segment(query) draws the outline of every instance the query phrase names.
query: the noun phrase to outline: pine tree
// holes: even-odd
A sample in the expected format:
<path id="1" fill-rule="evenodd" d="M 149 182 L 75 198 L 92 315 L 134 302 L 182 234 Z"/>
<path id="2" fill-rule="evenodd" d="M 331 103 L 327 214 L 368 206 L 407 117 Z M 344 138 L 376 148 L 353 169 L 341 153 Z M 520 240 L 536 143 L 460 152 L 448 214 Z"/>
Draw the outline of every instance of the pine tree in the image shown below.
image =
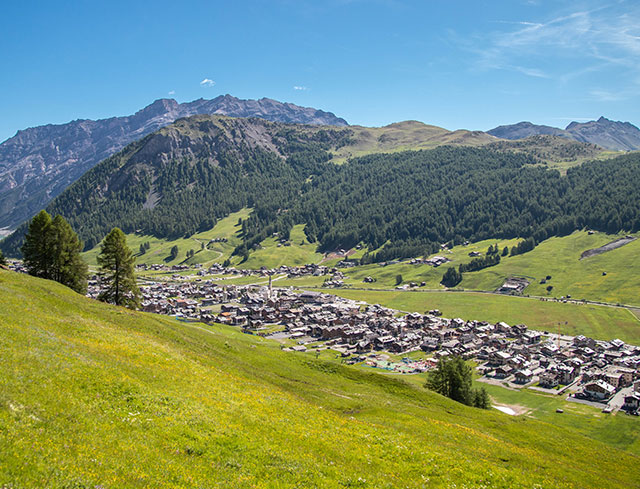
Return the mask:
<path id="1" fill-rule="evenodd" d="M 479 389 L 474 389 L 474 399 L 473 403 L 474 407 L 477 407 L 483 409 L 489 409 L 491 406 L 491 401 L 488 392 L 484 386 Z"/>
<path id="2" fill-rule="evenodd" d="M 58 215 L 53 220 L 49 228 L 49 239 L 51 247 L 49 251 L 51 268 L 49 274 L 51 279 L 69 287 L 79 293 L 86 294 L 88 268 L 86 264 L 82 259 L 80 255 L 82 248 L 82 244 L 78 237 L 69 224 L 62 216 Z"/>
<path id="3" fill-rule="evenodd" d="M 45 210 L 41 210 L 30 222 L 28 232 L 25 237 L 24 244 L 21 249 L 25 265 L 29 274 L 41 278 L 50 278 L 51 260 L 50 250 L 51 246 L 50 237 L 51 217 Z"/>
<path id="4" fill-rule="evenodd" d="M 462 280 L 462 273 L 453 267 L 449 267 L 444 274 L 440 283 L 447 287 L 454 287 L 459 284 Z"/>
<path id="5" fill-rule="evenodd" d="M 87 288 L 87 266 L 80 256 L 82 244 L 77 235 L 66 220 L 60 214 L 52 220 L 50 215 L 43 210 L 33 218 L 29 225 L 29 231 L 25 238 L 25 242 L 22 251 L 25 265 L 29 274 L 42 278 L 54 280 L 73 289 L 77 292 L 84 294 Z"/>
<path id="6" fill-rule="evenodd" d="M 179 250 L 178 249 L 177 245 L 175 245 L 171 247 L 170 252 L 170 260 L 173 260 L 177 258 Z"/>
<path id="7" fill-rule="evenodd" d="M 131 249 L 127 246 L 125 234 L 118 228 L 115 228 L 105 237 L 101 245 L 101 251 L 97 259 L 107 287 L 100 294 L 98 299 L 102 301 L 131 308 L 137 308 L 140 304 L 140 293 L 136 283 L 134 268 L 134 258 Z"/>
<path id="8" fill-rule="evenodd" d="M 0 265 L 5 266 L 7 265 L 7 261 L 5 257 L 4 256 L 3 252 L 0 249 Z"/>

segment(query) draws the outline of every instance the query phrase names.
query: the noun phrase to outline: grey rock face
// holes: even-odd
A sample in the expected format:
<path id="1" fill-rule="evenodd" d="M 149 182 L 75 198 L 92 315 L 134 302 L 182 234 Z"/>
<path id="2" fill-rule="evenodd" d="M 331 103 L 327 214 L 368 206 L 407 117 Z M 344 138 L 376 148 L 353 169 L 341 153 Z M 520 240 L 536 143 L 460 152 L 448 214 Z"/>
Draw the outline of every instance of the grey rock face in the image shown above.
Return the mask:
<path id="1" fill-rule="evenodd" d="M 78 120 L 59 125 L 46 125 L 20 131 L 13 137 L 0 144 L 0 228 L 12 228 L 35 214 L 83 174 L 102 160 L 121 150 L 126 145 L 181 118 L 199 114 L 218 114 L 236 117 L 257 117 L 277 122 L 297 123 L 319 125 L 346 126 L 347 122 L 332 113 L 265 98 L 258 100 L 244 100 L 228 95 L 223 95 L 210 100 L 200 99 L 192 102 L 181 104 L 172 99 L 159 99 L 133 115 L 99 120 Z"/>
<path id="2" fill-rule="evenodd" d="M 640 129 L 628 122 L 612 121 L 601 116 L 597 121 L 591 121 L 583 123 L 572 122 L 564 129 L 541 125 L 536 125 L 529 122 L 521 122 L 516 124 L 500 126 L 486 132 L 496 137 L 513 140 L 522 139 L 535 135 L 556 135 L 582 142 L 595 144 L 606 149 L 620 151 L 633 151 L 640 150 Z"/>

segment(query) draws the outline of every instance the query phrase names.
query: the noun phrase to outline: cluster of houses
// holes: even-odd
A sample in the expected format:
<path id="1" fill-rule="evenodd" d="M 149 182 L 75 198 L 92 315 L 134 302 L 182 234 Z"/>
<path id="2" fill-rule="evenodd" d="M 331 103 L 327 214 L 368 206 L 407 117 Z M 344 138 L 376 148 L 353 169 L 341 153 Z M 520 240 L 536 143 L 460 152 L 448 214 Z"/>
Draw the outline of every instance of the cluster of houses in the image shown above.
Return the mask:
<path id="1" fill-rule="evenodd" d="M 410 264 L 418 265 L 419 264 L 425 264 L 430 266 L 437 267 L 451 261 L 451 260 L 445 257 L 441 256 L 434 256 L 430 258 L 414 258 L 409 261 Z"/>
<path id="2" fill-rule="evenodd" d="M 605 404 L 617 398 L 622 409 L 638 414 L 640 400 L 640 347 L 626 344 L 620 340 L 600 341 L 583 336 L 561 336 L 528 329 L 525 325 L 511 325 L 501 322 L 493 324 L 484 321 L 443 318 L 439 311 L 433 310 L 425 314 L 416 313 L 402 314 L 398 311 L 377 305 L 368 305 L 316 291 L 297 292 L 293 290 L 251 285 L 222 285 L 213 281 L 199 278 L 190 281 L 150 282 L 141 286 L 143 311 L 172 315 L 180 319 L 221 323 L 240 327 L 247 333 L 268 335 L 272 333 L 295 341 L 294 351 L 305 351 L 311 349 L 330 348 L 345 357 L 360 357 L 377 352 L 401 354 L 417 350 L 432 354 L 433 361 L 451 354 L 475 360 L 485 380 L 554 392 L 566 391 L 575 399 Z M 201 274 L 226 274 L 234 272 L 270 276 L 276 273 L 292 276 L 313 275 L 330 275 L 327 281 L 340 280 L 341 273 L 336 269 L 317 265 L 245 271 L 215 265 Z M 97 296 L 100 283 L 93 283 L 88 295 Z"/>
<path id="3" fill-rule="evenodd" d="M 582 336 L 559 336 L 528 329 L 525 325 L 509 325 L 503 322 L 494 324 L 482 321 L 443 318 L 438 311 L 433 310 L 426 314 L 412 313 L 402 315 L 397 311 L 377 305 L 362 306 L 357 302 L 317 292 L 270 291 L 267 287 L 242 294 L 237 304 L 225 304 L 215 321 L 242 327 L 247 332 L 259 332 L 268 325 L 280 325 L 287 337 L 297 341 L 296 351 L 304 351 L 309 348 L 329 347 L 346 356 L 359 355 L 380 351 L 401 354 L 420 349 L 433 354 L 434 359 L 449 355 L 455 355 L 476 360 L 484 377 L 520 386 L 534 386 L 539 389 L 554 391 L 571 387 L 573 398 L 605 403 L 621 392 L 626 394 L 623 408 L 637 412 L 640 387 L 640 347 L 625 344 L 622 340 L 598 341 Z"/>

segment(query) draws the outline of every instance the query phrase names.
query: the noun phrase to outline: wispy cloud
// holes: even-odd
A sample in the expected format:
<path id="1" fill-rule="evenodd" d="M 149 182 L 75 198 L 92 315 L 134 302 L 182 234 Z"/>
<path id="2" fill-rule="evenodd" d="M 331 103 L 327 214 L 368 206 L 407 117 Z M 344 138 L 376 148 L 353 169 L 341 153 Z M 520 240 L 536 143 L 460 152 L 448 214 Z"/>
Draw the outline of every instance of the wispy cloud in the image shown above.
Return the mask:
<path id="1" fill-rule="evenodd" d="M 476 55 L 472 66 L 480 70 L 503 70 L 516 71 L 528 76 L 542 78 L 553 78 L 563 83 L 598 72 L 604 73 L 613 68 L 623 70 L 628 81 L 640 76 L 640 4 L 623 0 L 605 5 L 597 5 L 589 9 L 588 0 L 583 0 L 580 4 L 572 3 L 572 10 L 559 10 L 545 19 L 524 19 L 513 21 L 496 20 L 496 30 L 482 33 L 467 39 L 457 39 L 464 49 Z M 594 87 L 591 95 L 601 99 L 620 100 L 619 96 Z"/>
<path id="2" fill-rule="evenodd" d="M 175 95 L 176 91 L 175 93 L 175 90 L 170 90 L 168 93 L 168 95 Z"/>
<path id="3" fill-rule="evenodd" d="M 200 83 L 201 86 L 204 87 L 212 87 L 215 85 L 215 81 L 211 79 L 207 78 L 204 78 Z"/>
<path id="4" fill-rule="evenodd" d="M 306 91 L 309 89 L 305 86 L 301 86 L 295 85 L 297 86 L 293 86 L 293 89 L 297 91 Z"/>

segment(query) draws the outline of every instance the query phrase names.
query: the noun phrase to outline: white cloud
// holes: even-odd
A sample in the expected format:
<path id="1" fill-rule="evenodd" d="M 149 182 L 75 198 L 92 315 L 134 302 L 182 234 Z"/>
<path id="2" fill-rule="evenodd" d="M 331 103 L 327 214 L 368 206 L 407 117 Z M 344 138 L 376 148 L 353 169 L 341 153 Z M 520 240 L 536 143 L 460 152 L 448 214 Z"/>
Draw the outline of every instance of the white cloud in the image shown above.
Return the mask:
<path id="1" fill-rule="evenodd" d="M 619 92 L 614 92 L 607 90 L 591 90 L 589 93 L 592 98 L 598 101 L 603 102 L 614 102 L 623 100 L 627 98 L 625 93 Z"/>
<path id="2" fill-rule="evenodd" d="M 532 77 L 555 78 L 564 83 L 572 79 L 596 72 L 605 72 L 613 67 L 619 67 L 633 76 L 640 73 L 640 7 L 629 2 L 623 1 L 604 6 L 585 0 L 588 6 L 590 2 L 594 8 L 585 7 L 559 11 L 545 19 L 525 19 L 518 21 L 495 21 L 505 28 L 479 34 L 473 38 L 458 40 L 464 48 L 477 55 L 474 66 L 482 70 L 515 70 Z M 604 98 L 608 98 L 606 94 L 598 94 Z"/>
<path id="3" fill-rule="evenodd" d="M 305 86 L 294 86 L 293 89 L 299 91 L 306 91 L 309 89 Z"/>
<path id="4" fill-rule="evenodd" d="M 175 90 L 172 90 L 168 92 L 168 95 L 174 95 L 176 93 Z"/>
<path id="5" fill-rule="evenodd" d="M 208 78 L 204 78 L 200 83 L 201 86 L 204 87 L 212 87 L 215 85 L 215 81 L 212 81 L 214 80 Z"/>

